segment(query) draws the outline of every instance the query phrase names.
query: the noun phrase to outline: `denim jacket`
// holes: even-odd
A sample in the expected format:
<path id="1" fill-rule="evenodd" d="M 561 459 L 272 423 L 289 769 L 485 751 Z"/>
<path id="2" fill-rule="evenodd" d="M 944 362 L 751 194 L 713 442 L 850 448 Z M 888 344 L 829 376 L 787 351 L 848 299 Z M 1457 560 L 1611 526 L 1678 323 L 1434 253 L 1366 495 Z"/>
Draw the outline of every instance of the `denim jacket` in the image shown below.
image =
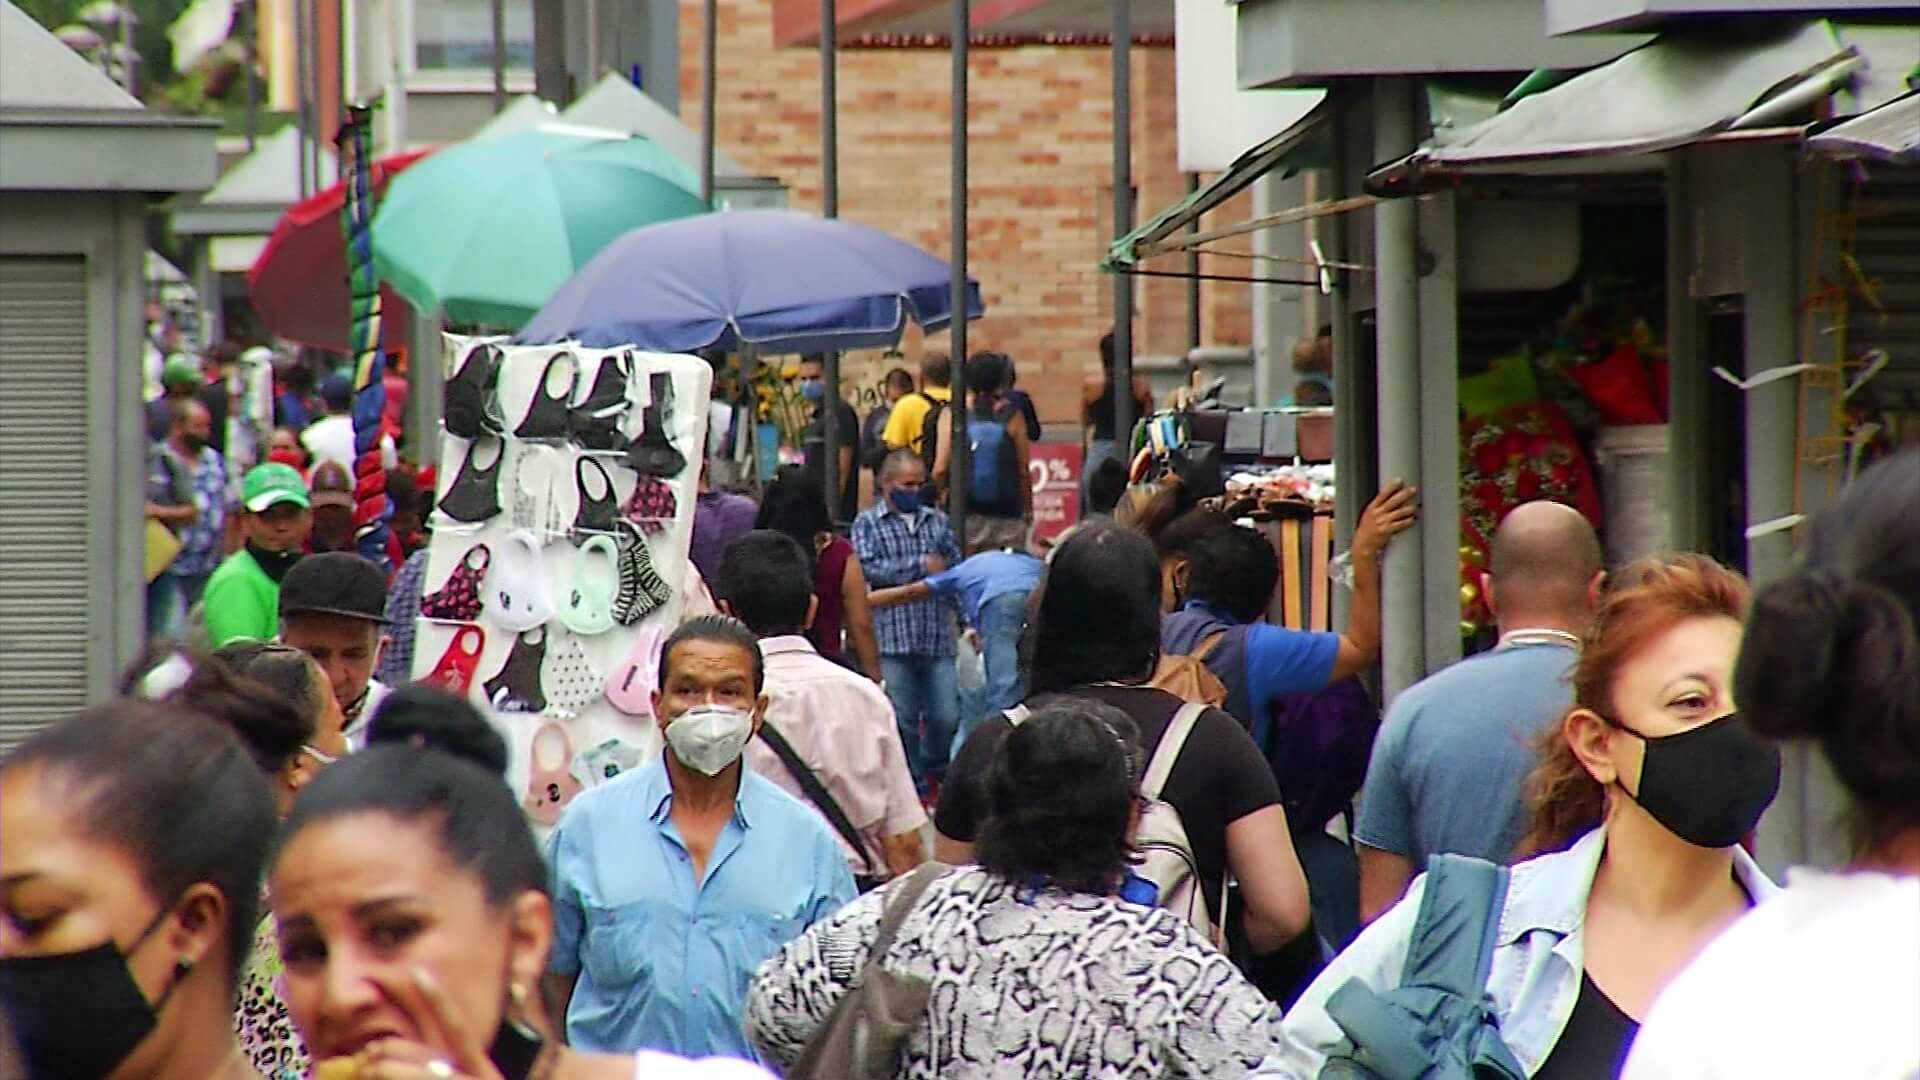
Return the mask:
<path id="1" fill-rule="evenodd" d="M 1560 1037 L 1577 1001 L 1583 969 L 1583 931 L 1588 898 L 1605 845 L 1606 829 L 1597 827 L 1564 851 L 1534 858 L 1512 867 L 1487 986 L 1503 1038 L 1529 1076 L 1539 1071 Z M 1425 875 L 1415 879 L 1404 898 L 1361 933 L 1310 985 L 1284 1019 L 1282 1048 L 1251 1075 L 1256 1078 L 1313 1080 L 1344 1035 L 1323 1007 L 1334 991 L 1353 977 L 1380 991 L 1397 986 L 1425 886 Z M 1757 905 L 1779 891 L 1741 847 L 1733 850 L 1735 876 Z"/>

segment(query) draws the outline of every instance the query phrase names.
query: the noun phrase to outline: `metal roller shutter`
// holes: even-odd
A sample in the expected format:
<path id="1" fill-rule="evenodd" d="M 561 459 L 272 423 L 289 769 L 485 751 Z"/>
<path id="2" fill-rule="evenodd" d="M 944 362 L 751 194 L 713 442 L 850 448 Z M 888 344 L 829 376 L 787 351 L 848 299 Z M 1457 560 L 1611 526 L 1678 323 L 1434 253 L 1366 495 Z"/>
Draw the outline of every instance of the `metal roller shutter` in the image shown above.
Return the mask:
<path id="1" fill-rule="evenodd" d="M 89 621 L 87 438 L 88 282 L 84 257 L 0 257 L 0 754 L 44 725 L 71 714 L 86 701 Z"/>

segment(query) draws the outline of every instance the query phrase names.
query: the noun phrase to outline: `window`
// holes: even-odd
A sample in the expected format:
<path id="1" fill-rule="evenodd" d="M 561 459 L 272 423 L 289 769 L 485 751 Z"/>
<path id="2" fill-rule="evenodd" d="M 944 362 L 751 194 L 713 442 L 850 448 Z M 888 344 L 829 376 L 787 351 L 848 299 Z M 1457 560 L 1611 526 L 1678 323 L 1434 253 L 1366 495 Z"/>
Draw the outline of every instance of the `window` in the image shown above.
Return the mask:
<path id="1" fill-rule="evenodd" d="M 423 71 L 487 71 L 492 69 L 493 46 L 492 25 L 492 0 L 414 0 L 415 67 Z M 510 69 L 531 70 L 533 63 L 533 0 L 504 0 L 505 65 Z"/>

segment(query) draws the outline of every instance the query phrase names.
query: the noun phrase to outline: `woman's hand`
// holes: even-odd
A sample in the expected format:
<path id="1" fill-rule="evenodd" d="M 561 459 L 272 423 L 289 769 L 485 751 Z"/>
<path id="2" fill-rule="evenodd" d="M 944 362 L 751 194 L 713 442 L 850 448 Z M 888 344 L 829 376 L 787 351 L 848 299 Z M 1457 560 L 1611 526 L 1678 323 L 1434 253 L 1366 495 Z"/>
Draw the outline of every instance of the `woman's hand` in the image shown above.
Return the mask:
<path id="1" fill-rule="evenodd" d="M 487 1041 L 471 1030 L 465 1018 L 457 1016 L 455 1008 L 425 969 L 415 969 L 412 981 L 404 983 L 383 983 L 382 988 L 409 1017 L 420 1034 L 420 1041 L 396 1038 L 382 1039 L 367 1046 L 357 1054 L 355 1080 L 504 1080 L 487 1055 Z"/>

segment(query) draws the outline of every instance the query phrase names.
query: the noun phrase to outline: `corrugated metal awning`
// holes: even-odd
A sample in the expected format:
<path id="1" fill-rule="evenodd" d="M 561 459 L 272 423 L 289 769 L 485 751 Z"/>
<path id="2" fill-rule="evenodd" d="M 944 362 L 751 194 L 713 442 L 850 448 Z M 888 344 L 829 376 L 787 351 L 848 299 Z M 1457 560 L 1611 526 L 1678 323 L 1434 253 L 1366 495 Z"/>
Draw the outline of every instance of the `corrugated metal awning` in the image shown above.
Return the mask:
<path id="1" fill-rule="evenodd" d="M 1762 36 L 1740 36 L 1719 28 L 1710 35 L 1671 34 L 1554 87 L 1520 99 L 1495 116 L 1380 169 L 1369 176 L 1369 189 L 1397 195 L 1417 188 L 1424 177 L 1479 173 L 1524 173 L 1579 162 L 1654 154 L 1727 132 L 1747 131 L 1776 125 L 1839 90 L 1849 88 L 1869 64 L 1860 46 L 1847 43 L 1832 22 L 1818 20 Z"/>
<path id="2" fill-rule="evenodd" d="M 1806 143 L 1810 151 L 1834 157 L 1869 158 L 1903 164 L 1920 164 L 1920 91 L 1916 91 L 1864 114 L 1831 126 L 1807 138 Z"/>

